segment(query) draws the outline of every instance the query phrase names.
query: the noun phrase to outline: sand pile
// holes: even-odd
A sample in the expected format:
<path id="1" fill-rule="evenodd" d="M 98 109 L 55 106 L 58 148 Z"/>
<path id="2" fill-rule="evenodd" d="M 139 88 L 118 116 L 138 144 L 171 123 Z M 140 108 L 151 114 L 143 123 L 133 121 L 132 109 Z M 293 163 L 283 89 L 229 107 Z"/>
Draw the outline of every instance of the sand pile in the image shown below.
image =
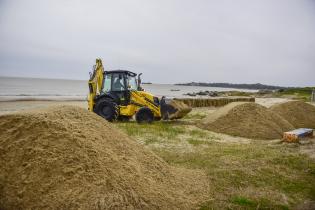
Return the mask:
<path id="1" fill-rule="evenodd" d="M 183 102 L 178 100 L 172 100 L 170 103 L 170 105 L 177 109 L 177 111 L 169 116 L 170 119 L 179 119 L 187 115 L 192 109 L 191 107 L 187 105 Z"/>
<path id="2" fill-rule="evenodd" d="M 0 116 L 0 209 L 103 209 L 107 208 L 126 209 L 160 209 L 193 208 L 198 203 L 205 198 L 209 188 L 204 173 L 183 169 L 178 169 L 171 167 L 153 153 L 143 147 L 100 117 L 81 108 L 68 106 L 62 106 L 39 111 Z"/>
<path id="3" fill-rule="evenodd" d="M 269 109 L 275 112 L 279 115 L 281 116 L 289 122 L 296 128 L 315 128 L 315 106 L 306 103 L 301 101 L 290 101 L 288 102 L 274 105 Z"/>
<path id="4" fill-rule="evenodd" d="M 288 122 L 278 115 L 267 109 L 267 108 L 255 103 L 238 102 L 234 102 L 227 105 L 217 110 L 216 112 L 212 113 L 204 119 L 203 119 L 199 125 L 202 128 L 221 133 L 249 138 L 260 139 L 272 139 L 281 138 L 284 131 L 292 130 L 293 126 Z"/>

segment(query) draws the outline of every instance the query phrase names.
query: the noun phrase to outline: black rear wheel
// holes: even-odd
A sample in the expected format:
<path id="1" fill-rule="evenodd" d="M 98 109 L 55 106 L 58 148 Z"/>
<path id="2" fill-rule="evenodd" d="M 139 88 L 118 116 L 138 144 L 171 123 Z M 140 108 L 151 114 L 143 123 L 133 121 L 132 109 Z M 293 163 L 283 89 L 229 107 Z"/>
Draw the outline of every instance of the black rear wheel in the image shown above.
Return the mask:
<path id="1" fill-rule="evenodd" d="M 113 121 L 117 119 L 118 115 L 118 107 L 117 105 L 112 99 L 108 98 L 102 98 L 98 100 L 95 105 L 94 112 L 109 121 Z"/>
<path id="2" fill-rule="evenodd" d="M 139 123 L 152 123 L 154 119 L 154 115 L 152 111 L 148 108 L 147 107 L 143 107 L 141 108 L 140 108 L 136 114 L 136 121 Z"/>

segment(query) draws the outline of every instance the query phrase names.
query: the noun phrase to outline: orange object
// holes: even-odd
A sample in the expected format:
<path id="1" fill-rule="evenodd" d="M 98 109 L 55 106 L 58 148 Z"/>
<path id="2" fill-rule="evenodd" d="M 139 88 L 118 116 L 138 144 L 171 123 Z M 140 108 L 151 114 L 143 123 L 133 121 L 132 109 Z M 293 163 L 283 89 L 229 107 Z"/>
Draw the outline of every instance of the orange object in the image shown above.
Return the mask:
<path id="1" fill-rule="evenodd" d="M 313 129 L 305 128 L 299 128 L 301 129 L 291 130 L 293 131 L 284 132 L 283 136 L 283 140 L 287 142 L 298 142 L 299 140 L 299 139 L 308 137 L 312 138 L 313 136 Z"/>

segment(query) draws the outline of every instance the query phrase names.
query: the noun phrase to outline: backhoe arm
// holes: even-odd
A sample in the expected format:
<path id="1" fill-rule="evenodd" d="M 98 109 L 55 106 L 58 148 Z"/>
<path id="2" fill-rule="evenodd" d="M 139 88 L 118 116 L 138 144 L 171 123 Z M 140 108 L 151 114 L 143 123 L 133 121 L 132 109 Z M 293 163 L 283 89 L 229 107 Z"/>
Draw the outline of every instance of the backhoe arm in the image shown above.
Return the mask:
<path id="1" fill-rule="evenodd" d="M 95 102 L 94 100 L 96 95 L 100 94 L 103 84 L 104 72 L 104 67 L 103 67 L 101 59 L 96 59 L 96 63 L 94 66 L 92 74 L 90 71 L 90 78 L 88 82 L 89 87 L 88 104 L 88 109 L 91 111 L 93 111 L 94 106 Z"/>
<path id="2" fill-rule="evenodd" d="M 131 91 L 131 103 L 132 103 L 141 107 L 148 107 L 153 112 L 154 116 L 159 117 L 161 117 L 160 106 L 156 104 L 154 104 L 154 102 L 144 96 L 140 95 L 140 91 Z"/>

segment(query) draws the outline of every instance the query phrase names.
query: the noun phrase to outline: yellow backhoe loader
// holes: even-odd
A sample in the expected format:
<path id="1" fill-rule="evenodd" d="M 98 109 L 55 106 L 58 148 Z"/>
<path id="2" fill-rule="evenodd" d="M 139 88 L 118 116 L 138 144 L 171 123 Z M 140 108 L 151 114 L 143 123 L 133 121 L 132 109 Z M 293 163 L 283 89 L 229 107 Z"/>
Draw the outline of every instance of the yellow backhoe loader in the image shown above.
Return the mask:
<path id="1" fill-rule="evenodd" d="M 96 59 L 96 63 L 93 68 L 93 70 L 90 74 L 90 78 L 88 82 L 89 88 L 88 105 L 88 109 L 96 113 L 109 121 L 122 120 L 128 120 L 135 115 L 135 118 L 138 123 L 147 122 L 149 123 L 159 119 L 168 120 L 177 119 L 181 118 L 191 111 L 191 108 L 186 105 L 182 102 L 174 100 L 168 101 L 163 97 L 160 99 L 145 91 L 141 86 L 141 74 L 138 75 L 130 71 L 122 70 L 104 71 L 104 68 L 101 59 Z"/>

